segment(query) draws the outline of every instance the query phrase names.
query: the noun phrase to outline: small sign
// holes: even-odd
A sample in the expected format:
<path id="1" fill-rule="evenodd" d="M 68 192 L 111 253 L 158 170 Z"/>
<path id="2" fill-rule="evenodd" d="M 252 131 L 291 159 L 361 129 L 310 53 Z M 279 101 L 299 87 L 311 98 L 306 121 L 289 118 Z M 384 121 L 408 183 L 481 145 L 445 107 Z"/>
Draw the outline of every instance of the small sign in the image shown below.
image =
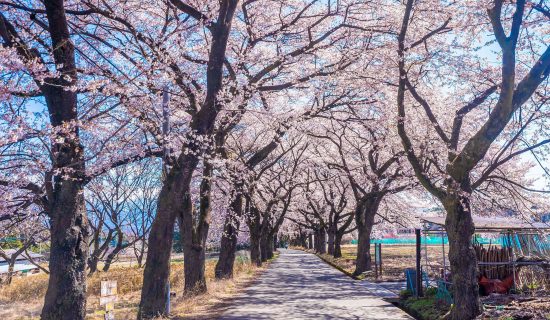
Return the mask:
<path id="1" fill-rule="evenodd" d="M 105 306 L 105 313 L 104 320 L 114 320 L 114 306 L 117 299 L 117 281 L 101 281 L 101 285 L 100 304 L 101 306 Z"/>
<path id="2" fill-rule="evenodd" d="M 104 297 L 113 295 L 117 295 L 117 281 L 101 281 L 101 296 Z"/>
<path id="3" fill-rule="evenodd" d="M 116 302 L 118 300 L 117 297 L 118 296 L 110 296 L 106 297 L 100 297 L 100 305 L 102 306 L 106 306 L 107 304 Z"/>

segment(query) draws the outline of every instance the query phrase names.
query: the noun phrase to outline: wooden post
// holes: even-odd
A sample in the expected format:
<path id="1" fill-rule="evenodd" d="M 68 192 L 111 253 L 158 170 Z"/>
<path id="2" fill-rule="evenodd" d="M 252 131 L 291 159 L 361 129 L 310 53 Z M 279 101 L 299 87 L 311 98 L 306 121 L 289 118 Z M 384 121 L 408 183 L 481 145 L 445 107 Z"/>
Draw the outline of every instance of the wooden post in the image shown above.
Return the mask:
<path id="1" fill-rule="evenodd" d="M 419 229 L 415 229 L 416 239 L 416 289 L 417 297 L 421 297 L 423 296 L 422 289 L 422 280 L 421 259 L 421 230 Z"/>
<path id="2" fill-rule="evenodd" d="M 100 306 L 105 306 L 105 311 L 104 320 L 114 320 L 114 304 L 117 300 L 117 281 L 101 281 L 100 286 L 101 284 L 100 301 Z"/>

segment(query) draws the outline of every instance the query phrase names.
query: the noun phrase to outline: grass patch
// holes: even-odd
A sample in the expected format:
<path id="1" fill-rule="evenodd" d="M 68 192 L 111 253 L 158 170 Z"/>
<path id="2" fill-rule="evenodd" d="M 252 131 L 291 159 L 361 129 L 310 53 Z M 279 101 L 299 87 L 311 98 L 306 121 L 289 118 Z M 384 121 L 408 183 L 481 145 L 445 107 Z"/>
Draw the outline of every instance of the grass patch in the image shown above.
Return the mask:
<path id="1" fill-rule="evenodd" d="M 400 306 L 406 311 L 417 319 L 426 320 L 440 320 L 450 309 L 450 307 L 436 298 L 436 288 L 429 288 L 425 290 L 425 296 L 420 298 L 411 297 L 411 293 L 407 290 L 402 291 L 400 295 L 401 297 Z"/>

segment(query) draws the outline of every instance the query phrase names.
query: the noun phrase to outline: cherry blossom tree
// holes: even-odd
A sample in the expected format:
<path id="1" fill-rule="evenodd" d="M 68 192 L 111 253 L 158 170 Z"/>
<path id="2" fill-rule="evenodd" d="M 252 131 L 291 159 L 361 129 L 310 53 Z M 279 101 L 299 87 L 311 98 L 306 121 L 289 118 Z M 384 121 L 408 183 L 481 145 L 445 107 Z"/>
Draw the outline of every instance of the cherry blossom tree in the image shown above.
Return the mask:
<path id="1" fill-rule="evenodd" d="M 401 29 L 398 34 L 398 79 L 397 102 L 399 115 L 397 127 L 405 152 L 418 180 L 422 186 L 441 202 L 446 212 L 446 227 L 450 245 L 449 258 L 452 272 L 454 306 L 450 314 L 450 319 L 473 319 L 481 312 L 478 294 L 476 258 L 471 243 L 474 227 L 472 220 L 472 194 L 490 189 L 536 190 L 521 181 L 515 181 L 501 171 L 509 161 L 518 160 L 519 156 L 544 147 L 548 142 L 537 130 L 545 131 L 547 88 L 550 69 L 550 48 L 542 36 L 548 29 L 548 10 L 540 4 L 523 1 L 509 2 L 497 0 L 451 5 L 429 2 L 417 4 L 407 0 L 402 19 Z M 498 63 L 491 63 L 477 53 L 475 47 L 483 37 L 496 45 Z M 419 145 L 415 139 L 420 131 L 428 128 L 436 133 L 439 139 L 428 145 Z M 412 103 L 419 105 L 420 112 L 410 113 Z M 434 164 L 429 171 L 421 165 L 428 160 Z"/>
<path id="2" fill-rule="evenodd" d="M 121 101 L 114 92 L 120 91 L 124 84 L 106 79 L 114 79 L 109 69 L 111 63 L 88 39 L 78 36 L 73 30 L 86 27 L 86 18 L 92 13 L 84 9 L 77 3 L 24 1 L 18 2 L 3 2 L 0 23 L 2 66 L 2 127 L 6 129 L 2 137 L 2 159 L 7 165 L 2 168 L 1 185 L 6 192 L 2 194 L 2 219 L 20 218 L 31 206 L 50 217 L 50 277 L 42 314 L 43 319 L 73 318 L 82 320 L 85 316 L 86 270 L 89 231 L 84 199 L 84 186 L 96 176 L 111 168 L 151 155 L 158 151 L 146 147 L 143 142 L 143 133 L 126 114 L 120 112 Z"/>

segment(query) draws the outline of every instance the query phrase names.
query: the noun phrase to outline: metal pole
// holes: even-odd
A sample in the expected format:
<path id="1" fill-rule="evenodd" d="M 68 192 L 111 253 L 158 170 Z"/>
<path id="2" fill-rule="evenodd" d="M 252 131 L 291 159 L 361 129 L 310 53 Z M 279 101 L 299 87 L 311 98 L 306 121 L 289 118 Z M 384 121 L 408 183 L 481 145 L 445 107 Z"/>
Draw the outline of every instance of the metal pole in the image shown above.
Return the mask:
<path id="1" fill-rule="evenodd" d="M 513 287 L 515 291 L 516 289 L 516 274 L 515 265 L 516 261 L 515 256 L 514 247 L 512 244 L 513 239 L 512 238 L 511 232 L 508 233 L 508 234 L 510 241 L 510 246 L 511 254 L 510 256 L 512 260 L 512 264 L 513 282 Z"/>
<path id="2" fill-rule="evenodd" d="M 373 244 L 375 245 L 374 260 L 375 264 L 375 274 L 377 280 L 378 278 L 378 252 L 377 254 L 378 249 L 378 245 L 377 243 Z"/>
<path id="3" fill-rule="evenodd" d="M 446 259 L 445 250 L 444 235 L 445 234 L 441 233 L 442 242 L 442 246 L 443 262 L 443 278 L 445 282 L 446 280 Z"/>
<path id="4" fill-rule="evenodd" d="M 382 248 L 381 250 L 382 246 L 382 243 L 379 243 L 379 251 L 378 249 L 379 256 L 380 274 L 382 277 Z"/>
<path id="5" fill-rule="evenodd" d="M 423 296 L 422 289 L 422 280 L 421 259 L 421 230 L 419 229 L 415 229 L 416 239 L 416 289 L 417 297 L 421 297 Z"/>

